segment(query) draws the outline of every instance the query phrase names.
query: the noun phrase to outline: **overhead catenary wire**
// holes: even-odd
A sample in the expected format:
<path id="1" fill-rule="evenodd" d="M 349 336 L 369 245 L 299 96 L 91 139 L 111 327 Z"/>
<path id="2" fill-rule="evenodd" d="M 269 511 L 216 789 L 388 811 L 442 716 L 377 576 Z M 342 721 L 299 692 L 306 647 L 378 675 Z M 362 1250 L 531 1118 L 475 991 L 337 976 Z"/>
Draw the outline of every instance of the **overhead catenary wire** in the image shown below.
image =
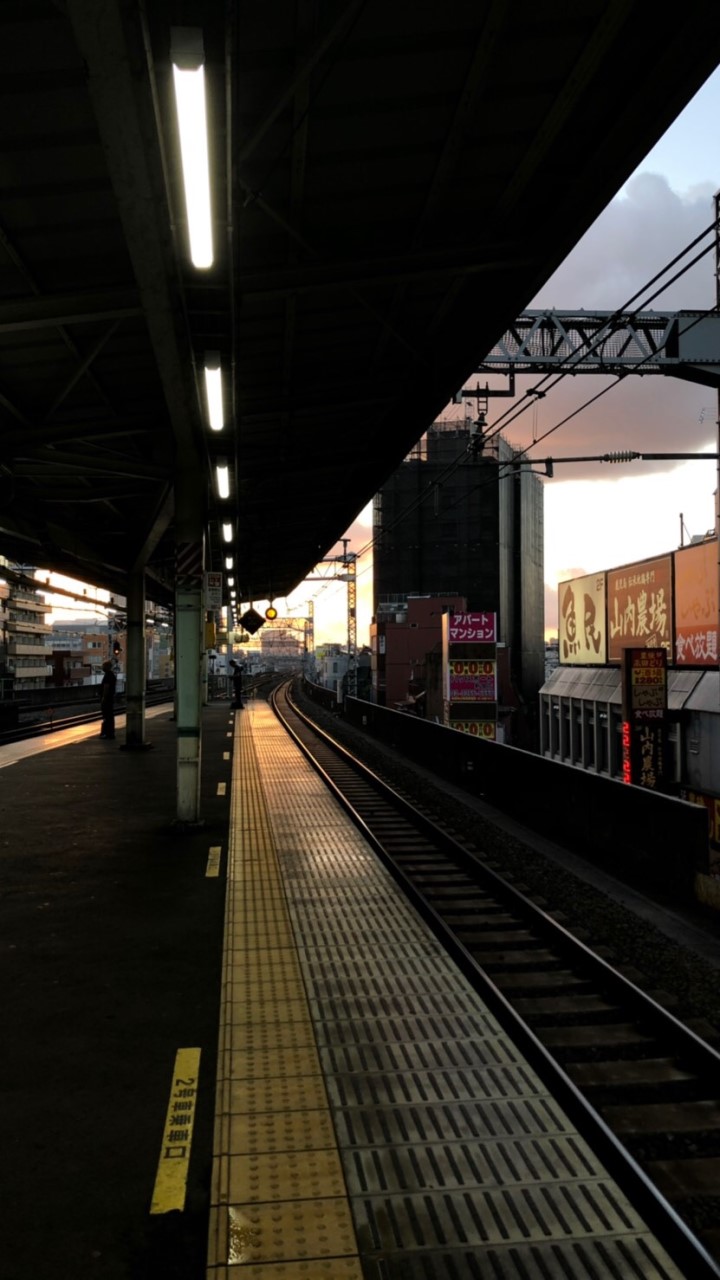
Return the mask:
<path id="1" fill-rule="evenodd" d="M 487 443 L 498 435 L 503 427 L 509 425 L 531 404 L 536 404 L 538 389 L 552 379 L 552 383 L 543 394 L 546 394 L 572 372 L 572 363 L 579 363 L 578 357 L 590 354 L 606 339 L 604 335 L 593 343 L 584 340 L 562 362 L 569 366 L 557 374 L 548 374 L 529 392 L 525 392 L 529 404 L 506 410 L 483 437 L 483 442 Z M 716 223 L 714 219 L 641 288 L 635 291 L 624 304 L 613 312 L 608 324 L 617 321 L 631 309 L 633 303 L 656 284 L 710 233 L 716 230 Z M 446 468 L 442 475 L 427 485 L 424 493 L 416 497 L 382 532 L 390 532 L 402 520 L 415 511 L 420 503 L 462 463 L 468 453 L 465 448 Z M 623 379 L 619 378 L 595 394 L 535 439 L 533 447 L 616 387 Z M 716 247 L 713 241 L 642 303 L 634 312 L 641 311 L 700 260 Z M 701 313 L 688 330 L 706 316 L 717 312 L 717 305 Z M 487 479 L 468 492 L 467 497 L 491 481 Z M 638 367 L 655 357 L 651 354 L 638 362 Z M 373 538 L 362 550 L 375 545 Z M 460 498 L 450 509 L 466 499 Z M 501 479 L 506 473 L 499 472 Z"/>
<path id="2" fill-rule="evenodd" d="M 629 313 L 633 315 L 644 310 L 668 288 L 685 274 L 704 257 L 715 250 L 714 240 L 658 289 L 643 301 L 641 306 L 633 307 L 633 302 L 654 285 L 706 236 L 717 229 L 715 220 L 696 236 L 689 244 L 637 291 L 620 307 L 613 312 L 604 327 L 604 332 L 595 342 L 589 343 L 585 341 L 568 354 L 559 366 L 560 372 L 546 373 L 537 385 L 525 391 L 520 404 L 508 407 L 493 424 L 493 430 L 485 437 L 489 440 L 514 421 L 532 405 L 536 404 L 538 395 L 545 396 L 565 377 L 572 372 L 573 365 L 602 345 L 607 337 L 606 330 Z M 549 382 L 550 386 L 543 391 L 543 385 Z"/>
<path id="3" fill-rule="evenodd" d="M 531 405 L 535 406 L 544 383 L 551 383 L 541 394 L 545 396 L 573 371 L 573 366 L 600 346 L 607 338 L 607 327 L 627 316 L 645 310 L 659 295 L 717 247 L 714 240 L 697 254 L 668 280 L 662 278 L 708 235 L 718 229 L 714 219 L 659 271 L 612 313 L 601 336 L 594 342 L 586 340 L 569 352 L 560 366 L 560 372 L 546 374 L 537 385 L 523 394 L 527 404 L 515 405 L 505 411 L 482 438 L 485 445 L 519 417 Z M 381 536 L 390 532 L 417 510 L 419 506 L 449 478 L 467 457 L 467 445 L 456 457 L 446 464 L 439 476 L 428 482 L 420 493 L 381 530 Z M 624 381 L 625 374 L 589 398 L 562 419 L 533 440 L 532 449 Z M 499 465 L 499 470 L 486 476 L 446 509 L 452 510 L 485 486 L 517 474 L 516 459 Z M 374 548 L 377 540 L 374 534 L 355 554 L 358 559 Z M 717 305 L 703 310 L 687 329 L 688 331 L 707 316 L 716 313 L 718 309 Z M 633 309 L 633 303 L 661 280 L 663 284 Z M 637 362 L 636 368 L 656 357 L 654 352 Z M 369 564 L 356 575 L 361 576 L 370 568 Z M 527 456 L 528 447 L 518 452 Z M 326 589 L 324 584 L 313 598 Z M 328 579 L 328 586 L 338 580 Z"/>

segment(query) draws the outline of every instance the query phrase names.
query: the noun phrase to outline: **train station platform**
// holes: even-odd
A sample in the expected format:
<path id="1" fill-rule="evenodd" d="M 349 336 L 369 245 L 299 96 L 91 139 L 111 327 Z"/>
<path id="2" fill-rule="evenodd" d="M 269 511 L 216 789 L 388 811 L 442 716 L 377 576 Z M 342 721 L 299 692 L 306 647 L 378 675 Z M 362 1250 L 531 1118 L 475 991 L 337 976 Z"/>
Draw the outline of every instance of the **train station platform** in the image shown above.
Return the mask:
<path id="1" fill-rule="evenodd" d="M 159 1280 L 543 1280 L 560 1275 L 579 1280 L 677 1280 L 681 1275 L 484 1004 L 440 946 L 263 702 L 250 700 L 239 715 L 222 702 L 203 710 L 202 823 L 190 831 L 174 824 L 176 731 L 170 707 L 148 713 L 148 750 L 134 752 L 99 737 L 99 724 L 0 749 L 0 824 L 3 1147 L 0 1172 L 2 1280 Z"/>
<path id="2" fill-rule="evenodd" d="M 176 825 L 176 730 L 171 703 L 147 712 L 147 750 L 124 750 L 124 717 L 118 717 L 116 740 L 100 739 L 100 722 L 0 747 L 0 1094 L 2 1098 L 3 1158 L 0 1162 L 0 1276 L 10 1280 L 196 1280 L 206 1267 L 225 877 L 214 874 L 210 849 L 227 849 L 233 717 L 227 702 L 212 704 L 203 711 L 202 826 L 184 831 Z M 195 1123 L 183 1211 L 151 1213 L 176 1055 L 184 1047 L 202 1050 L 194 1102 Z"/>
<path id="3" fill-rule="evenodd" d="M 258 701 L 236 717 L 233 766 L 208 1280 L 251 1277 L 255 1280 L 458 1280 L 567 1277 L 676 1277 L 681 1275 L 484 1004 L 454 965 L 264 703 Z"/>

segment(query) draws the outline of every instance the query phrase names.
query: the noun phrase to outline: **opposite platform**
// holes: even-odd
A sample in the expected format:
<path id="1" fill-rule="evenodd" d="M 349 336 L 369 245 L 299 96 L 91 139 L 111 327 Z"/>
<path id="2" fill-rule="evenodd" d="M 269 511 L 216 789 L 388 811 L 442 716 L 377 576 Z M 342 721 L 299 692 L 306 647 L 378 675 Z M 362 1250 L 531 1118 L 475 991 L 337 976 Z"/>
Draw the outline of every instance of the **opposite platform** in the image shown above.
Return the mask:
<path id="1" fill-rule="evenodd" d="M 485 1005 L 454 965 L 264 703 L 257 702 L 235 717 L 235 727 L 208 1280 L 228 1280 L 239 1274 L 259 1280 L 514 1280 L 645 1278 L 677 1280 L 681 1274 Z"/>
<path id="2" fill-rule="evenodd" d="M 100 739 L 100 721 L 0 749 L 0 999 L 3 1159 L 0 1163 L 0 1274 L 4 1280 L 196 1280 L 206 1267 L 224 909 L 224 872 L 231 781 L 232 717 L 226 702 L 203 709 L 202 822 L 195 830 L 176 825 L 177 731 L 171 704 L 148 712 L 148 750 L 124 750 L 120 716 L 116 741 Z M 183 1211 L 151 1212 L 154 1188 L 164 1149 L 164 1125 L 178 1050 L 200 1050 L 194 1131 Z M 210 849 L 222 848 L 222 875 L 208 876 Z"/>

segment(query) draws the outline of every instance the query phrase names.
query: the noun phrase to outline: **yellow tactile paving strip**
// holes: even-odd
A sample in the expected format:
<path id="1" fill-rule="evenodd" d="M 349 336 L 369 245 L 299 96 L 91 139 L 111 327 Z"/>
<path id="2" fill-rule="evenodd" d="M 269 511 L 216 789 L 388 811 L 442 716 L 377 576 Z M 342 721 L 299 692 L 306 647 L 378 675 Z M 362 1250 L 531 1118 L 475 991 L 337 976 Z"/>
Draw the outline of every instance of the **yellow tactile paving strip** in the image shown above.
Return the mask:
<path id="1" fill-rule="evenodd" d="M 574 1280 L 683 1280 L 678 1271 L 477 995 L 456 969 L 264 704 L 260 702 L 237 718 L 233 771 L 223 995 L 208 1280 L 245 1276 L 290 1280 L 416 1280 L 502 1276 L 506 1280 L 546 1280 L 549 1274 L 573 1275 Z"/>
<path id="2" fill-rule="evenodd" d="M 261 786 L 251 729 L 252 709 L 237 718 L 233 764 L 216 1115 L 207 1280 L 241 1275 L 269 1280 L 363 1280 L 353 1226 L 315 1035 Z"/>

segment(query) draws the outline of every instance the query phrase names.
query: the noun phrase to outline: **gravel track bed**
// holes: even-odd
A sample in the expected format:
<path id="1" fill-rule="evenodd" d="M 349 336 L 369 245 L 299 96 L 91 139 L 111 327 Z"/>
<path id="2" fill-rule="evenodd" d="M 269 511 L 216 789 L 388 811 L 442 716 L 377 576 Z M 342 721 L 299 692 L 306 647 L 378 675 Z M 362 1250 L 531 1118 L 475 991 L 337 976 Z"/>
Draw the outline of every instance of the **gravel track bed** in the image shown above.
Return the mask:
<path id="1" fill-rule="evenodd" d="M 299 707 L 365 760 L 370 767 L 383 772 L 397 788 L 428 810 L 432 809 L 458 839 L 471 842 L 496 870 L 527 892 L 549 912 L 561 916 L 563 925 L 600 953 L 680 1019 L 694 1027 L 703 1038 L 720 1041 L 720 970 L 705 958 L 677 942 L 600 889 L 581 880 L 551 858 L 495 824 L 473 806 L 472 797 L 465 798 L 442 781 L 433 782 L 428 774 L 367 734 L 320 707 L 295 686 L 294 695 Z M 720 915 L 700 910 L 691 916 L 693 925 L 716 939 L 720 934 Z"/>

